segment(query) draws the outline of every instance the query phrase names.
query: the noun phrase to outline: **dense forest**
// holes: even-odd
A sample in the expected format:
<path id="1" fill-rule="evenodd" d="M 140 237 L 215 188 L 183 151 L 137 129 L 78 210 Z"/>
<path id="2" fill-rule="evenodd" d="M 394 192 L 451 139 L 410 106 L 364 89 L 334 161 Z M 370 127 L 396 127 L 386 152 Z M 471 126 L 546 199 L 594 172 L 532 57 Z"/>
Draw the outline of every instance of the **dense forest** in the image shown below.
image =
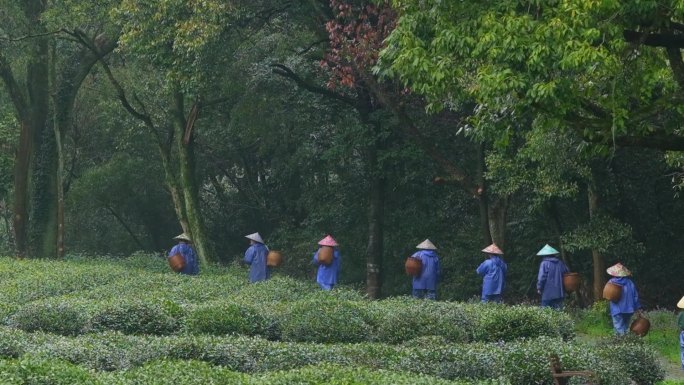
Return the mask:
<path id="1" fill-rule="evenodd" d="M 535 254 L 546 242 L 557 247 L 568 265 L 584 277 L 582 290 L 571 298 L 582 307 L 601 294 L 607 266 L 620 261 L 632 271 L 645 307 L 672 307 L 682 295 L 684 203 L 680 194 L 684 162 L 684 102 L 684 3 L 673 1 L 622 2 L 581 0 L 564 1 L 316 0 L 100 0 L 0 0 L 0 251 L 23 258 L 62 258 L 73 254 L 126 256 L 139 251 L 166 253 L 178 232 L 191 234 L 202 263 L 237 264 L 248 244 L 243 235 L 259 231 L 271 248 L 282 250 L 286 260 L 276 273 L 311 280 L 314 269 L 310 259 L 319 238 L 332 233 L 342 247 L 342 282 L 364 291 L 372 298 L 410 293 L 410 279 L 404 274 L 404 261 L 426 237 L 437 245 L 443 268 L 438 298 L 465 300 L 479 297 L 481 280 L 474 272 L 483 257 L 480 249 L 495 241 L 504 251 L 509 270 L 505 302 L 538 302 L 534 286 L 539 259 Z"/>

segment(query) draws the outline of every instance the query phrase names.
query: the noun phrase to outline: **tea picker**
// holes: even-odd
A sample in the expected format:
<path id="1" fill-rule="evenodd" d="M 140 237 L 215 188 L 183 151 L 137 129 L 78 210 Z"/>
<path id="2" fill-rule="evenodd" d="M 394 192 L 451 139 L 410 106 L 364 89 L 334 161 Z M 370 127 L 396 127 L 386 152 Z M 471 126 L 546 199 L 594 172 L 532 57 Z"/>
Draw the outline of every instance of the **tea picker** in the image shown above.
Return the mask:
<path id="1" fill-rule="evenodd" d="M 409 258 L 420 260 L 421 268 L 419 274 L 413 276 L 412 283 L 412 295 L 416 298 L 425 298 L 435 300 L 436 296 L 437 281 L 441 272 L 439 257 L 436 252 L 437 248 L 429 239 L 427 239 L 415 247 L 420 250 L 416 252 Z"/>
<path id="2" fill-rule="evenodd" d="M 537 293 L 541 295 L 541 307 L 550 307 L 556 310 L 562 310 L 565 294 L 565 290 L 563 286 L 563 275 L 569 272 L 568 268 L 563 261 L 558 258 L 559 251 L 547 244 L 537 253 L 537 256 L 541 256 L 542 260 L 540 264 L 537 279 Z"/>
<path id="3" fill-rule="evenodd" d="M 270 269 L 267 264 L 267 256 L 269 251 L 259 233 L 257 232 L 244 236 L 250 240 L 250 246 L 245 252 L 243 261 L 250 266 L 249 277 L 250 283 L 253 283 L 266 280 L 270 278 Z"/>
<path id="4" fill-rule="evenodd" d="M 193 240 L 185 233 L 183 233 L 173 238 L 179 242 L 172 248 L 168 255 L 168 260 L 169 264 L 173 270 L 179 273 L 189 275 L 195 275 L 199 274 L 199 265 L 198 258 L 191 244 Z"/>
<path id="5" fill-rule="evenodd" d="M 632 315 L 637 311 L 637 318 L 642 320 L 641 313 L 642 311 L 635 285 L 630 278 L 631 272 L 619 262 L 605 270 L 612 277 L 606 285 L 616 285 L 620 287 L 620 293 L 618 298 L 612 297 L 609 303 L 611 317 L 616 335 L 626 335 Z M 639 332 L 638 335 L 646 332 Z M 643 321 L 638 322 L 643 324 Z"/>
<path id="6" fill-rule="evenodd" d="M 680 312 L 677 318 L 677 323 L 680 330 L 679 340 L 680 350 L 680 355 L 682 370 L 684 370 L 684 311 L 680 311 Z M 684 298 L 683 296 L 677 304 L 678 309 L 684 309 Z"/>
<path id="7" fill-rule="evenodd" d="M 331 235 L 328 235 L 318 242 L 319 248 L 313 255 L 313 263 L 318 265 L 317 277 L 316 281 L 323 290 L 331 290 L 337 282 L 339 273 L 341 258 L 339 251 L 337 248 L 339 245 Z"/>
<path id="8" fill-rule="evenodd" d="M 481 303 L 492 302 L 501 303 L 503 290 L 505 286 L 505 278 L 507 271 L 507 264 L 502 260 L 503 252 L 495 243 L 493 243 L 482 250 L 487 259 L 479 265 L 476 270 L 477 274 L 483 277 L 483 281 L 481 297 Z"/>

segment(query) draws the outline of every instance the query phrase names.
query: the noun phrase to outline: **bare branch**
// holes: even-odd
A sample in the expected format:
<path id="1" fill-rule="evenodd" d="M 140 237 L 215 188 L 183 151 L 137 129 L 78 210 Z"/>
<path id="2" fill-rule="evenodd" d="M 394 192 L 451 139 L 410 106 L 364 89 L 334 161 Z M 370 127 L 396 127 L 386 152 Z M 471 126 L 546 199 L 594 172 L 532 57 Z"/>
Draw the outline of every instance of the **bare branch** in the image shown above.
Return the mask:
<path id="1" fill-rule="evenodd" d="M 326 88 L 314 85 L 304 80 L 295 73 L 289 68 L 280 64 L 272 64 L 273 70 L 274 73 L 294 81 L 298 86 L 310 92 L 320 94 L 345 103 L 355 108 L 357 107 L 357 101 L 354 99 L 332 91 Z"/>

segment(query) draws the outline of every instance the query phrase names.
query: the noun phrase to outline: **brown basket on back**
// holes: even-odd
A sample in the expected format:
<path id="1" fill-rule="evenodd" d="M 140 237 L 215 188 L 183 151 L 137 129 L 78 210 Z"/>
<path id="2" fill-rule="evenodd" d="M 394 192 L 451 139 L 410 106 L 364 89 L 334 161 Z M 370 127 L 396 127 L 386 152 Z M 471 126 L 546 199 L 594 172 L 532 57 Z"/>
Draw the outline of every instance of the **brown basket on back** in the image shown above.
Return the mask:
<path id="1" fill-rule="evenodd" d="M 185 266 L 185 260 L 182 255 L 179 253 L 168 258 L 168 261 L 169 265 L 173 271 L 178 272 L 182 271 Z"/>
<path id="2" fill-rule="evenodd" d="M 318 260 L 319 264 L 328 265 L 332 264 L 333 260 L 333 247 L 327 246 L 322 246 L 319 251 L 318 254 Z"/>
<path id="3" fill-rule="evenodd" d="M 412 276 L 416 277 L 420 276 L 420 275 L 422 271 L 422 262 L 420 259 L 412 257 L 408 257 L 405 263 L 405 268 L 406 274 Z"/>
<path id="4" fill-rule="evenodd" d="M 607 282 L 603 290 L 603 298 L 608 300 L 612 302 L 616 302 L 620 300 L 622 293 L 622 286 L 609 282 Z"/>
<path id="5" fill-rule="evenodd" d="M 646 335 L 650 329 L 650 321 L 646 318 L 642 317 L 641 315 L 637 315 L 637 317 L 632 323 L 630 327 L 630 331 L 635 334 L 642 337 Z"/>
<path id="6" fill-rule="evenodd" d="M 581 282 L 581 278 L 579 274 L 574 272 L 570 272 L 563 275 L 563 287 L 566 292 L 571 293 L 577 291 Z"/>
<path id="7" fill-rule="evenodd" d="M 266 263 L 268 267 L 277 267 L 281 265 L 283 258 L 282 254 L 280 251 L 270 250 L 267 256 L 267 263 Z"/>

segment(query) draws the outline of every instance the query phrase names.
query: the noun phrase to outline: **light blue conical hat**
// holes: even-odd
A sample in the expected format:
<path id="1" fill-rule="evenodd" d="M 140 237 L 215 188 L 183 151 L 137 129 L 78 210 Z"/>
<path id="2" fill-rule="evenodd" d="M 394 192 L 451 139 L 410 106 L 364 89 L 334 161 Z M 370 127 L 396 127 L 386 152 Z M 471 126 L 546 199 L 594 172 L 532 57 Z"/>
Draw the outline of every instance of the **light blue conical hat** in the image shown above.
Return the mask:
<path id="1" fill-rule="evenodd" d="M 535 255 L 542 256 L 555 255 L 560 254 L 560 252 L 554 248 L 547 244 Z"/>

